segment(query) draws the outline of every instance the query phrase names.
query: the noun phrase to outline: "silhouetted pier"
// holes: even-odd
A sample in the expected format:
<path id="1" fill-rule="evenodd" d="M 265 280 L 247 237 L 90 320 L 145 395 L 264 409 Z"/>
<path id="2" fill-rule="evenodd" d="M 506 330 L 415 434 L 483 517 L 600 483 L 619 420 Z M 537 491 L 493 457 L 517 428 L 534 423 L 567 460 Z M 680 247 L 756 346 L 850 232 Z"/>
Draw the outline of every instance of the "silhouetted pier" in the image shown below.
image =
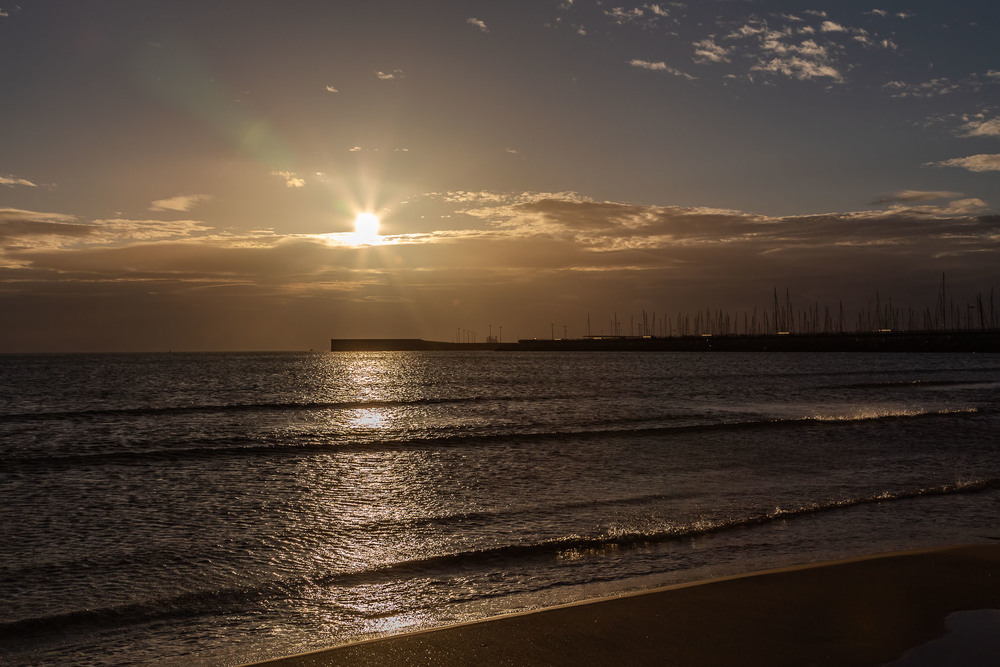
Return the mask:
<path id="1" fill-rule="evenodd" d="M 576 339 L 522 339 L 514 343 L 463 343 L 406 339 L 331 339 L 331 351 L 432 351 L 436 350 L 543 351 L 623 351 L 750 352 L 928 352 L 991 353 L 1000 352 L 1000 329 L 985 330 L 919 331 L 890 331 L 839 333 L 677 336 L 671 337 L 639 336 L 593 336 Z"/>

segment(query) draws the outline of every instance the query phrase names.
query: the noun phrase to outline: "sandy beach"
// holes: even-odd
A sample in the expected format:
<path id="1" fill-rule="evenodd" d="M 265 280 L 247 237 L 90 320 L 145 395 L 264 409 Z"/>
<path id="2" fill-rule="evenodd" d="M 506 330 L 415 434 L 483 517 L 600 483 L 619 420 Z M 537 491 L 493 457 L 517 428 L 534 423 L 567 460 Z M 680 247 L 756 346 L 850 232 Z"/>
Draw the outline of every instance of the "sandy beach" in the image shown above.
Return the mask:
<path id="1" fill-rule="evenodd" d="M 668 587 L 651 591 L 590 601 L 455 626 L 367 641 L 261 663 L 270 667 L 352 665 L 574 665 L 668 664 L 681 666 L 710 665 L 884 665 L 899 659 L 908 651 L 946 633 L 945 618 L 954 611 L 1000 609 L 1000 545 L 975 545 L 898 553 L 782 569 Z"/>

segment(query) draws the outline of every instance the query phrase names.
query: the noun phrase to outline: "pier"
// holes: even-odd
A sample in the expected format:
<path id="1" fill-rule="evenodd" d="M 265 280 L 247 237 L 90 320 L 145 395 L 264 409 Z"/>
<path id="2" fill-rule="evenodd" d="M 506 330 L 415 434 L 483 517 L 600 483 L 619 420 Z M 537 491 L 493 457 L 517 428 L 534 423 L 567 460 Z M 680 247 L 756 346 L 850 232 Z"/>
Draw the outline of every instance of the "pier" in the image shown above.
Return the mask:
<path id="1" fill-rule="evenodd" d="M 405 339 L 331 339 L 331 351 L 520 351 L 527 352 L 550 351 L 680 351 L 706 353 L 713 352 L 940 352 L 983 353 L 1000 352 L 1000 329 L 983 330 L 921 331 L 889 331 L 838 333 L 776 334 L 745 335 L 741 334 L 659 337 L 653 336 L 592 336 L 574 339 L 522 339 L 512 343 L 466 343 Z"/>

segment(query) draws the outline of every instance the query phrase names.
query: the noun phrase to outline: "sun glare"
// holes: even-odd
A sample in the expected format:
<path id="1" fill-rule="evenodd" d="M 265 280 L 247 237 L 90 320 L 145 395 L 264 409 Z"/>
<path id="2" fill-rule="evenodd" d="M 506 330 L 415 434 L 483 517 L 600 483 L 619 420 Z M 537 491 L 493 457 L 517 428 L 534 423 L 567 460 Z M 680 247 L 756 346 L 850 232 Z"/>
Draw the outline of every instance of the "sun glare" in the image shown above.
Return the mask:
<path id="1" fill-rule="evenodd" d="M 358 239 L 363 243 L 377 243 L 379 238 L 379 218 L 371 212 L 364 212 L 358 214 L 354 222 L 355 234 Z"/>

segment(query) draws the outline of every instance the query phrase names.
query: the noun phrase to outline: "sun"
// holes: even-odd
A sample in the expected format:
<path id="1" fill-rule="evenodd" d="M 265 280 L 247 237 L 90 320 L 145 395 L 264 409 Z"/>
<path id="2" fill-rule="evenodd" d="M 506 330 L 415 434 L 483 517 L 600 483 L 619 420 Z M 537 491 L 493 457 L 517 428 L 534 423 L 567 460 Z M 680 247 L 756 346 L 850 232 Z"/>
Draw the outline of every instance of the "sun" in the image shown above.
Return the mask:
<path id="1" fill-rule="evenodd" d="M 379 239 L 379 229 L 380 223 L 379 219 L 375 214 L 368 212 L 362 212 L 357 215 L 354 222 L 355 234 L 359 241 L 363 243 L 377 243 Z"/>

